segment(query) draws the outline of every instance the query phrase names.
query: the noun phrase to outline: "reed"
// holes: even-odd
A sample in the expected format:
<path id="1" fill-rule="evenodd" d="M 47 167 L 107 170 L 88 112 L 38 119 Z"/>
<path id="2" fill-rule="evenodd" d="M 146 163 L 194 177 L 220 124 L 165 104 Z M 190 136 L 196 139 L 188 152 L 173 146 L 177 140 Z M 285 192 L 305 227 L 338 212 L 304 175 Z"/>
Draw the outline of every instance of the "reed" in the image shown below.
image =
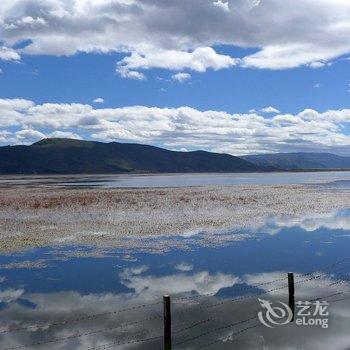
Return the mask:
<path id="1" fill-rule="evenodd" d="M 307 213 L 324 213 L 332 210 L 350 206 L 350 193 L 323 190 L 300 185 L 286 185 L 284 186 L 231 186 L 151 189 L 69 189 L 31 188 L 12 188 L 2 189 L 0 195 L 0 251 L 10 251 L 14 249 L 56 244 L 90 244 L 100 246 L 120 246 L 125 238 L 138 239 L 147 236 L 172 235 L 195 230 L 211 230 L 254 226 L 262 224 L 267 216 L 280 215 L 297 215 Z"/>

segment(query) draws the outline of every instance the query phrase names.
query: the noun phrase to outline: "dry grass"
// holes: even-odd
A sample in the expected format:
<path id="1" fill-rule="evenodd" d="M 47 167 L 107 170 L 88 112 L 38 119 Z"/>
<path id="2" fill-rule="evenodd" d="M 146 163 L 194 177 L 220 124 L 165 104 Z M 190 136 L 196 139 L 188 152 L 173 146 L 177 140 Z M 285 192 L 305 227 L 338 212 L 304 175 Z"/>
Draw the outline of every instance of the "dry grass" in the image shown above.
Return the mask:
<path id="1" fill-rule="evenodd" d="M 260 225 L 266 217 L 272 215 L 296 215 L 308 212 L 313 213 L 325 212 L 344 207 L 350 207 L 350 195 L 345 192 L 335 192 L 294 185 L 286 186 L 235 186 L 182 188 L 144 189 L 72 189 L 18 188 L 1 189 L 0 198 L 0 251 L 9 251 L 31 247 L 63 243 L 80 243 L 101 246 L 120 246 L 125 238 L 139 239 L 148 236 L 177 233 L 202 229 L 210 230 L 220 228 Z"/>

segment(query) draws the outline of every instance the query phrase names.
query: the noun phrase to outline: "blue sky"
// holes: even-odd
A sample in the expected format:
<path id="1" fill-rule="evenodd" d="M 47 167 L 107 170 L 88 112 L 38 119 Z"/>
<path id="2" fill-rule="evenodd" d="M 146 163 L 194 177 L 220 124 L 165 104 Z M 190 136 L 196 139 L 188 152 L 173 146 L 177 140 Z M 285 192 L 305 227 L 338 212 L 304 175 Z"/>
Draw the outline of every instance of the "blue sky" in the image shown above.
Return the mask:
<path id="1" fill-rule="evenodd" d="M 267 106 L 273 106 L 285 113 L 297 113 L 307 108 L 312 108 L 320 111 L 350 107 L 350 62 L 344 59 L 340 59 L 330 66 L 317 69 L 306 67 L 284 70 L 251 69 L 236 67 L 229 70 L 214 71 L 209 69 L 205 74 L 194 72 L 190 81 L 181 83 L 171 81 L 172 71 L 157 69 L 150 70 L 145 81 L 122 79 L 115 71 L 116 63 L 125 55 L 117 54 L 78 54 L 69 57 L 41 56 L 23 56 L 21 63 L 0 62 L 3 73 L 0 77 L 0 94 L 2 98 L 24 98 L 32 100 L 39 104 L 47 102 L 58 103 L 91 103 L 97 96 L 105 99 L 104 107 L 118 107 L 136 105 L 167 107 L 189 106 L 202 110 L 211 109 L 242 113 L 254 108 L 258 110 Z M 221 49 L 223 53 L 233 51 Z"/>
<path id="2" fill-rule="evenodd" d="M 43 137 L 72 137 L 103 141 L 137 142 L 184 150 L 203 149 L 234 154 L 299 151 L 327 151 L 348 155 L 350 146 L 350 33 L 350 4 L 341 0 L 300 0 L 296 6 L 294 1 L 264 0 L 175 0 L 171 3 L 155 0 L 78 0 L 64 1 L 4 0 L 0 8 L 0 144 L 29 144 Z"/>

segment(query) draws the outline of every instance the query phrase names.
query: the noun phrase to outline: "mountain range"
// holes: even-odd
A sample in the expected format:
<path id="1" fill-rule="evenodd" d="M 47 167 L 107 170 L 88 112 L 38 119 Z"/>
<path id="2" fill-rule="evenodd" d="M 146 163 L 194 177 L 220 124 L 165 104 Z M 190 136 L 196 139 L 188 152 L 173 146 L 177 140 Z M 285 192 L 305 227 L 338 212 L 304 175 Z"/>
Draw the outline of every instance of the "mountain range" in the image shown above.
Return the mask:
<path id="1" fill-rule="evenodd" d="M 300 152 L 298 153 L 282 153 L 270 154 L 250 155 L 242 157 L 242 158 L 259 166 L 268 167 L 266 166 L 273 167 L 285 170 L 324 170 L 331 169 L 333 170 L 350 169 L 350 157 L 341 156 L 329 153 L 310 153 Z"/>
<path id="2" fill-rule="evenodd" d="M 226 154 L 198 151 L 186 152 L 172 151 L 153 146 L 131 143 L 124 143 L 112 142 L 108 143 L 58 138 L 48 138 L 28 146 L 22 145 L 0 147 L 0 174 L 69 174 L 134 173 L 171 173 L 194 172 L 248 172 L 271 171 L 287 171 L 339 169 L 350 169 L 350 158 L 327 153 L 283 153 L 259 155 L 253 155 L 238 157 Z"/>
<path id="3" fill-rule="evenodd" d="M 69 139 L 45 139 L 28 146 L 21 145 L 0 147 L 0 174 L 71 174 L 84 173 L 88 174 L 107 173 L 168 173 L 191 172 L 251 172 L 264 170 L 263 168 L 243 159 L 226 154 L 221 154 L 202 151 L 184 152 L 171 151 L 153 146 L 139 144 L 111 142 L 107 143 Z"/>

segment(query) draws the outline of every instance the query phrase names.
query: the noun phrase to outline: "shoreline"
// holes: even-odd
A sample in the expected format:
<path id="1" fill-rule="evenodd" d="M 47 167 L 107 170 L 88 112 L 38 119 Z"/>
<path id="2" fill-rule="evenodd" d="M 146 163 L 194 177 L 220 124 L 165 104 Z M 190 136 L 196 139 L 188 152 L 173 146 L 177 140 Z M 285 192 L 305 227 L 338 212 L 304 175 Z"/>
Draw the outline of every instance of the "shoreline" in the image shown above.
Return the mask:
<path id="1" fill-rule="evenodd" d="M 69 176 L 98 176 L 129 175 L 179 175 L 183 174 L 192 175 L 199 174 L 203 175 L 208 174 L 245 174 L 249 173 L 253 174 L 260 173 L 264 174 L 269 173 L 295 173 L 306 172 L 304 173 L 313 172 L 350 172 L 350 168 L 327 168 L 293 169 L 289 169 L 275 168 L 277 169 L 270 170 L 242 171 L 244 170 L 236 171 L 213 171 L 191 172 L 193 171 L 185 172 L 113 172 L 109 173 L 105 172 L 101 173 L 93 173 L 95 172 L 87 173 L 73 173 L 75 172 L 69 173 L 0 173 L 0 177 L 19 177 L 17 176 L 29 177 L 34 176 L 32 177 L 43 176 L 41 177 L 52 176 L 62 177 Z"/>
<path id="2" fill-rule="evenodd" d="M 331 168 L 329 169 L 281 169 L 271 170 L 261 171 L 263 170 L 255 171 L 248 171 L 226 172 L 225 171 L 219 172 L 173 172 L 132 172 L 98 173 L 29 173 L 22 173 L 24 174 L 16 173 L 13 174 L 9 173 L 0 173 L 0 180 L 3 178 L 8 178 L 12 179 L 17 178 L 49 178 L 82 177 L 93 177 L 116 176 L 167 176 L 190 175 L 218 175 L 261 174 L 265 175 L 270 173 L 275 174 L 303 173 L 322 173 L 326 172 L 333 173 L 345 172 L 350 173 L 350 168 L 343 168 L 335 169 Z"/>
<path id="3" fill-rule="evenodd" d="M 126 241 L 129 247 L 137 246 L 145 237 L 173 237 L 180 234 L 202 231 L 208 232 L 209 238 L 212 231 L 256 227 L 262 225 L 270 216 L 296 216 L 311 213 L 325 213 L 344 208 L 350 208 L 350 200 L 349 191 L 337 191 L 312 187 L 304 185 L 260 185 L 242 186 L 230 186 L 181 187 L 173 188 L 133 188 L 106 189 L 86 188 L 80 189 L 50 188 L 39 187 L 35 188 L 5 188 L 0 191 L 0 252 L 10 252 L 35 247 L 61 245 L 90 245 L 96 247 L 123 247 Z"/>

